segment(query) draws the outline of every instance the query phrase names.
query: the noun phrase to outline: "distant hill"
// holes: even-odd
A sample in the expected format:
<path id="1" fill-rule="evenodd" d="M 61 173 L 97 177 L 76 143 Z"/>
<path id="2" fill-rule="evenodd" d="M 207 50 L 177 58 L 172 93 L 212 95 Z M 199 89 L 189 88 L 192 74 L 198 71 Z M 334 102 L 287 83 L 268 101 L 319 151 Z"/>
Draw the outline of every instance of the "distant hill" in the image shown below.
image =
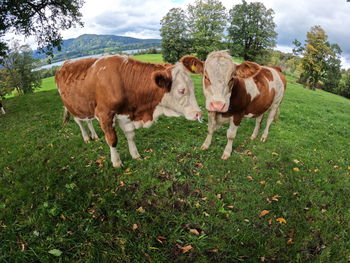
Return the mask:
<path id="1" fill-rule="evenodd" d="M 64 60 L 72 58 L 91 55 L 105 53 L 114 53 L 119 52 L 124 50 L 141 49 L 145 49 L 153 47 L 159 48 L 161 44 L 161 39 L 141 39 L 129 37 L 110 35 L 85 34 L 78 37 L 65 40 L 63 42 L 61 52 L 55 49 L 54 53 L 54 57 L 52 60 L 52 62 Z M 37 59 L 45 59 L 47 56 L 38 52 L 39 51 L 34 51 L 32 56 Z"/>

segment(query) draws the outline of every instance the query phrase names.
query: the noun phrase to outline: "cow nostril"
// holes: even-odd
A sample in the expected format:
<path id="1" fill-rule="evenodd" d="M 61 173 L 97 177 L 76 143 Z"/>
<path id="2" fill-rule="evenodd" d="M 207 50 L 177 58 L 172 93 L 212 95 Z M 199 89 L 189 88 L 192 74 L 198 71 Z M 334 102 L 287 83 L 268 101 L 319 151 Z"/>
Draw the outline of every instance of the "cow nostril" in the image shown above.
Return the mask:
<path id="1" fill-rule="evenodd" d="M 225 109 L 226 105 L 227 104 L 223 103 L 221 109 L 219 110 L 223 111 Z"/>

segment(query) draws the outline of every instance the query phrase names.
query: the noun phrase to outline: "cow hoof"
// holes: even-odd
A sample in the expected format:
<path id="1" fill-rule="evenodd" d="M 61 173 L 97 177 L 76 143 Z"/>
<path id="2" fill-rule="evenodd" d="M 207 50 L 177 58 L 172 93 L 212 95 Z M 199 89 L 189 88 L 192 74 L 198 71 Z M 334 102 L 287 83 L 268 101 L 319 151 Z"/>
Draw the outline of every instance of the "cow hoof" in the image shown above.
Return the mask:
<path id="1" fill-rule="evenodd" d="M 255 140 L 256 138 L 256 136 L 251 136 L 250 138 L 251 140 Z"/>
<path id="2" fill-rule="evenodd" d="M 206 150 L 210 147 L 204 144 L 201 146 L 201 147 L 202 150 Z"/>
<path id="3" fill-rule="evenodd" d="M 86 143 L 90 143 L 90 138 L 84 138 L 84 142 Z"/>
<path id="4" fill-rule="evenodd" d="M 136 160 L 141 160 L 142 159 L 140 155 L 135 155 L 131 157 Z"/>
<path id="5" fill-rule="evenodd" d="M 118 163 L 113 163 L 113 167 L 115 168 L 119 168 L 123 167 L 123 166 L 122 162 Z"/>
<path id="6" fill-rule="evenodd" d="M 229 155 L 224 153 L 221 157 L 221 159 L 226 160 L 231 156 Z"/>
<path id="7" fill-rule="evenodd" d="M 92 139 L 98 141 L 99 141 L 100 138 L 97 136 L 93 136 Z"/>
<path id="8" fill-rule="evenodd" d="M 266 142 L 267 138 L 266 137 L 262 137 L 261 140 L 261 142 Z"/>

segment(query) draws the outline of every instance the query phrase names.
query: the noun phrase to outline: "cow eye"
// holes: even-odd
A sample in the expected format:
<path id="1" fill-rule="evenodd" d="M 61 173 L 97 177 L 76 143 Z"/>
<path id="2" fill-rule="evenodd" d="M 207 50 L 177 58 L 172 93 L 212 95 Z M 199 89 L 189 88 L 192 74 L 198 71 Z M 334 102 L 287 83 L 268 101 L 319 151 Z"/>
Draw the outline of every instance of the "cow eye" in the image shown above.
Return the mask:
<path id="1" fill-rule="evenodd" d="M 178 92 L 183 95 L 184 93 L 185 95 L 185 89 L 180 89 Z"/>

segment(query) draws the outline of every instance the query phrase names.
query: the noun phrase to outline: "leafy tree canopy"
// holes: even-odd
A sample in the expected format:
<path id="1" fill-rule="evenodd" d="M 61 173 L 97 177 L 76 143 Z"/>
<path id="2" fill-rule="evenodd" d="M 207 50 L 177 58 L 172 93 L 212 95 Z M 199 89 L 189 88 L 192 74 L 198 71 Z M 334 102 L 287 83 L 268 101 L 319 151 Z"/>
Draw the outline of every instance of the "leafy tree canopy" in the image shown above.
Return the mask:
<path id="1" fill-rule="evenodd" d="M 220 41 L 224 38 L 223 32 L 227 23 L 226 17 L 225 8 L 220 1 L 216 0 L 197 0 L 193 5 L 188 5 L 188 22 L 193 48 L 197 55 L 200 59 L 205 60 L 207 55 L 212 51 L 220 49 L 221 45 Z"/>
<path id="2" fill-rule="evenodd" d="M 52 54 L 53 47 L 59 47 L 62 40 L 60 30 L 68 29 L 76 25 L 83 26 L 81 19 L 82 15 L 79 11 L 85 0 L 25 0 L 21 1 L 13 0 L 2 0 L 0 6 L 0 38 L 4 36 L 6 32 L 14 32 L 26 36 L 35 36 L 37 42 L 40 49 L 47 54 Z M 4 41 L 0 41 L 0 56 L 5 54 L 7 45 Z"/>
<path id="3" fill-rule="evenodd" d="M 161 25 L 160 34 L 162 38 L 162 51 L 163 59 L 167 62 L 174 63 L 180 59 L 184 55 L 188 54 L 190 47 L 185 12 L 180 8 L 173 8 L 161 19 Z"/>
<path id="4" fill-rule="evenodd" d="M 229 12 L 229 18 L 228 37 L 230 44 L 230 48 L 233 55 L 242 57 L 246 60 L 258 61 L 265 55 L 266 51 L 273 48 L 276 44 L 276 40 L 277 34 L 275 30 L 276 25 L 273 20 L 274 11 L 272 9 L 268 9 L 260 2 L 253 2 L 248 4 L 245 0 L 243 0 L 241 4 L 235 5 Z"/>
<path id="5" fill-rule="evenodd" d="M 303 56 L 301 63 L 303 71 L 302 75 L 303 79 L 302 81 L 305 86 L 311 89 L 315 89 L 319 82 L 320 81 L 324 81 L 327 86 L 325 89 L 332 90 L 338 85 L 341 77 L 340 68 L 340 55 L 342 51 L 338 45 L 329 43 L 327 33 L 319 26 L 313 26 L 307 34 L 307 38 L 305 42 L 304 47 L 297 39 L 293 42 L 295 46 L 293 52 L 297 55 Z"/>
<path id="6" fill-rule="evenodd" d="M 31 54 L 32 52 L 28 45 L 21 46 L 17 43 L 15 43 L 12 48 L 10 48 L 8 55 L 4 58 L 3 63 L 4 68 L 0 70 L 0 94 L 2 97 L 10 92 L 15 88 L 19 94 L 27 93 L 31 93 L 35 88 L 39 88 L 41 84 L 41 78 L 39 72 L 32 70 L 36 68 L 36 60 L 32 58 Z"/>

